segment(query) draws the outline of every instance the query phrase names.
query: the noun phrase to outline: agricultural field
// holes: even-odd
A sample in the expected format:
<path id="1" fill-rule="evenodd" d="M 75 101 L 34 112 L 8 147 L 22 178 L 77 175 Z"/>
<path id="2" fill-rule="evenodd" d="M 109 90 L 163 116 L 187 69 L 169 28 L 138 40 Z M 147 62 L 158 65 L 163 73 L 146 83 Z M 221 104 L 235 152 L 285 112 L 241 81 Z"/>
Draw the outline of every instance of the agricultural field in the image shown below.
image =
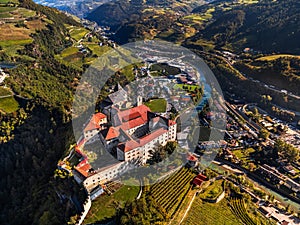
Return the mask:
<path id="1" fill-rule="evenodd" d="M 167 102 L 165 99 L 151 99 L 153 100 L 148 100 L 150 101 L 143 103 L 150 108 L 152 112 L 162 113 L 166 112 Z"/>
<path id="2" fill-rule="evenodd" d="M 36 32 L 36 30 L 42 29 L 45 27 L 45 23 L 39 18 L 24 22 L 27 18 L 35 16 L 37 12 L 23 8 L 0 6 L 0 27 L 1 31 L 0 36 L 0 45 L 7 54 L 13 56 L 17 56 L 17 50 L 23 49 L 24 45 L 28 44 L 32 42 L 31 34 Z M 6 1 L 1 1 L 4 2 Z"/>
<path id="3" fill-rule="evenodd" d="M 6 19 L 10 22 L 18 22 L 30 17 L 32 17 L 36 15 L 36 12 L 33 11 L 28 9 L 15 7 L 16 6 L 0 6 L 0 20 L 7 21 L 4 19 Z"/>
<path id="4" fill-rule="evenodd" d="M 10 113 L 13 112 L 17 111 L 19 107 L 19 105 L 18 103 L 13 96 L 13 94 L 10 90 L 6 88 L 0 87 L 0 112 Z"/>
<path id="5" fill-rule="evenodd" d="M 17 9 L 16 7 L 0 7 L 0 13 L 11 12 Z"/>
<path id="6" fill-rule="evenodd" d="M 95 43 L 91 43 L 85 42 L 83 43 L 85 47 L 86 45 L 88 49 L 89 48 L 91 50 L 92 54 L 97 54 L 95 55 L 100 56 L 110 50 L 111 48 L 107 46 L 99 46 L 99 44 Z"/>
<path id="7" fill-rule="evenodd" d="M 190 189 L 192 180 L 195 176 L 195 175 L 190 169 L 182 167 L 179 171 L 172 175 L 168 178 L 151 186 L 150 191 L 151 196 L 156 200 L 156 202 L 160 204 L 162 208 L 164 208 L 169 215 L 171 216 L 175 213 L 177 208 L 184 198 Z"/>
<path id="8" fill-rule="evenodd" d="M 79 69 L 83 66 L 81 65 L 85 62 L 81 59 L 83 59 L 83 55 L 79 50 L 77 47 L 71 47 L 64 49 L 61 53 L 61 54 L 55 56 L 56 58 L 57 59 L 64 63 L 68 65 L 72 65 L 77 68 Z"/>
<path id="9" fill-rule="evenodd" d="M 218 203 L 210 203 L 203 201 L 202 201 L 200 197 L 196 197 L 189 211 L 187 216 L 183 222 L 182 224 L 185 225 L 236 225 L 243 224 L 235 215 L 230 209 L 230 208 L 226 199 L 224 199 Z M 206 218 L 202 220 L 198 219 L 201 218 Z"/>
<path id="10" fill-rule="evenodd" d="M 206 20 L 199 14 L 192 14 L 187 16 L 186 16 L 182 19 L 185 21 L 190 25 L 197 24 L 201 24 Z"/>
<path id="11" fill-rule="evenodd" d="M 124 206 L 127 201 L 131 201 L 135 199 L 137 197 L 140 187 L 138 186 L 122 186 L 120 189 L 111 195 L 107 195 L 107 194 L 99 197 L 95 200 L 92 202 L 92 206 L 84 222 L 86 224 L 94 223 L 98 221 L 102 221 L 106 219 L 111 218 L 115 216 L 117 211 L 116 209 L 118 205 L 122 207 L 124 207 Z"/>
<path id="12" fill-rule="evenodd" d="M 237 197 L 235 197 L 230 199 L 230 204 L 231 208 L 237 217 L 239 217 L 243 223 L 243 224 L 248 225 L 264 224 L 269 225 L 275 224 L 274 222 L 267 219 L 261 215 L 256 211 L 254 215 L 253 213 L 253 209 L 250 209 L 250 205 L 246 203 L 243 199 L 244 198 Z"/>
<path id="13" fill-rule="evenodd" d="M 76 28 L 72 28 L 70 31 L 70 33 L 71 37 L 77 41 L 78 41 L 83 38 L 84 38 L 84 37 L 88 32 L 89 34 L 89 30 L 88 30 L 84 28 L 78 27 L 74 27 Z"/>
<path id="14" fill-rule="evenodd" d="M 212 15 L 215 10 L 215 8 L 209 8 L 206 12 L 198 14 L 191 14 L 187 16 L 183 17 L 183 20 L 187 22 L 189 25 L 198 24 L 202 24 L 207 21 L 211 19 L 212 19 L 213 15 Z"/>
<path id="15" fill-rule="evenodd" d="M 15 25 L 6 23 L 7 24 L 4 24 L 0 25 L 0 28 L 2 32 L 0 34 L 0 41 L 21 41 L 30 39 L 30 36 L 29 36 L 32 32 L 32 31 L 23 27 L 21 28 L 15 27 Z M 8 45 L 10 45 L 10 43 L 5 44 Z"/>

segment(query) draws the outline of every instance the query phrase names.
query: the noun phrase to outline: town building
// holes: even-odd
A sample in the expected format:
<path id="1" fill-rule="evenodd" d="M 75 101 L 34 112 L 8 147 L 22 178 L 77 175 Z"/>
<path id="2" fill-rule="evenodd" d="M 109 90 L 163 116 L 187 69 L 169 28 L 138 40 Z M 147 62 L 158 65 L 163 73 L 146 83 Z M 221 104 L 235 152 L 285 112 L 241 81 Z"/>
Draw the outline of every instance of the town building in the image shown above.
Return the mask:
<path id="1" fill-rule="evenodd" d="M 93 115 L 92 116 L 85 127 L 83 131 L 83 136 L 86 141 L 88 141 L 94 138 L 99 132 L 99 131 L 104 129 L 104 125 L 107 124 L 107 116 L 102 113 L 97 113 Z"/>
<path id="2" fill-rule="evenodd" d="M 177 126 L 176 122 L 151 112 L 150 108 L 142 104 L 141 100 L 138 96 L 137 106 L 129 109 L 123 110 L 113 107 L 110 109 L 107 115 L 109 119 L 108 120 L 111 125 L 100 132 L 100 139 L 107 150 L 110 151 L 115 148 L 117 152 L 117 159 L 120 161 L 129 161 L 140 160 L 140 164 L 145 164 L 151 155 L 150 152 L 156 147 L 165 145 L 170 141 L 176 141 L 176 136 Z"/>
<path id="3" fill-rule="evenodd" d="M 163 146 L 170 142 L 176 141 L 177 123 L 155 113 L 151 112 L 150 108 L 143 104 L 143 98 L 138 95 L 136 106 L 123 109 L 132 103 L 128 104 L 126 91 L 118 84 L 114 90 L 115 92 L 109 95 L 103 106 L 103 112 L 94 114 L 84 127 L 83 132 L 83 137 L 75 149 L 75 153 L 80 155 L 79 159 L 80 163 L 74 167 L 73 172 L 75 180 L 79 183 L 83 183 L 85 189 L 89 192 L 109 181 L 117 177 L 131 168 L 145 164 L 151 156 L 151 152 L 158 146 Z M 119 162 L 102 168 L 97 169 L 91 167 L 86 156 L 79 150 L 85 145 L 96 139 L 100 140 L 106 151 L 114 155 Z"/>

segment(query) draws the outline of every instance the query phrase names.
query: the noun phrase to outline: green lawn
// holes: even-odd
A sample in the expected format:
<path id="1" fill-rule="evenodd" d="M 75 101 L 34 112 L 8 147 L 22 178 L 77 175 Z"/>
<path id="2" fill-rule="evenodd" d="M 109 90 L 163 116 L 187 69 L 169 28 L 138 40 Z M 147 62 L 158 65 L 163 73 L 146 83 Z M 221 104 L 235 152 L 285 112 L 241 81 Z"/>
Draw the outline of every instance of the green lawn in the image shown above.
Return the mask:
<path id="1" fill-rule="evenodd" d="M 11 113 L 16 111 L 17 109 L 18 111 L 19 106 L 18 102 L 13 98 L 15 97 L 8 97 L 4 98 L 1 98 L 0 101 L 0 110 L 5 112 L 7 113 Z"/>
<path id="2" fill-rule="evenodd" d="M 92 202 L 92 206 L 84 222 L 86 224 L 93 223 L 109 218 L 113 217 L 116 213 L 115 202 L 118 202 L 123 208 L 124 206 L 126 201 L 134 200 L 137 196 L 140 189 L 139 186 L 122 186 L 119 190 L 110 196 L 106 195 L 101 196 L 96 199 L 96 200 Z"/>
<path id="3" fill-rule="evenodd" d="M 239 220 L 232 212 L 230 208 L 227 204 L 227 200 L 224 199 L 218 203 L 214 204 L 215 203 L 208 203 L 203 201 L 198 197 L 196 197 L 187 216 L 183 222 L 182 224 L 185 225 L 237 225 L 242 224 Z"/>
<path id="4" fill-rule="evenodd" d="M 166 111 L 167 103 L 165 99 L 152 99 L 145 103 L 144 104 L 150 108 L 152 112 L 162 113 Z"/>

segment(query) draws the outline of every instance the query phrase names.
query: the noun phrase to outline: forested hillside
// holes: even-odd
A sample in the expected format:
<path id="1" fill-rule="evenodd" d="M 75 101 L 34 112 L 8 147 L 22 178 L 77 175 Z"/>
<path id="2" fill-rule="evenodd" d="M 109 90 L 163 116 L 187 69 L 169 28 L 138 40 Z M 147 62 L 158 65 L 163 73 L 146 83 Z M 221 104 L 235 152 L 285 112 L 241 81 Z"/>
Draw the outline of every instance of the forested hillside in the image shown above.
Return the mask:
<path id="1" fill-rule="evenodd" d="M 280 1 L 265 0 L 257 2 L 257 4 L 252 4 L 240 6 L 239 5 L 230 10 L 226 10 L 225 13 L 218 11 L 214 14 L 214 21 L 205 28 L 199 35 L 213 40 L 220 45 L 230 44 L 237 49 L 242 49 L 246 47 L 254 48 L 256 50 L 266 52 L 279 52 L 300 53 L 300 48 L 298 42 L 300 35 L 300 23 L 299 19 L 300 15 L 300 2 L 296 0 L 286 0 Z M 194 12 L 201 11 L 201 8 L 194 10 Z M 226 4 L 224 3 L 220 5 L 226 8 Z"/>
<path id="2" fill-rule="evenodd" d="M 38 5 L 29 0 L 1 0 L 0 5 L 0 60 L 15 65 L 10 69 L 5 69 L 5 73 L 9 74 L 0 88 L 1 97 L 0 104 L 0 175 L 0 200 L 2 204 L 0 212 L 0 224 L 32 224 L 36 225 L 52 224 L 63 225 L 81 209 L 75 207 L 74 201 L 82 202 L 85 197 L 84 191 L 71 179 L 61 180 L 53 175 L 58 161 L 74 141 L 71 124 L 71 109 L 74 92 L 84 68 L 88 67 L 92 61 L 108 49 L 108 45 L 102 39 L 100 48 L 98 36 L 85 37 L 90 31 L 84 28 L 72 18 L 54 9 Z M 115 33 L 114 39 L 120 43 L 146 38 L 159 38 L 181 44 L 192 49 L 206 61 L 220 82 L 225 94 L 228 90 L 242 99 L 257 102 L 268 110 L 272 111 L 272 103 L 299 112 L 299 100 L 288 98 L 283 94 L 266 89 L 244 77 L 229 65 L 216 51 L 227 49 L 239 53 L 245 48 L 253 48 L 256 52 L 271 53 L 275 52 L 300 53 L 299 41 L 300 37 L 300 4 L 298 0 L 264 0 L 251 4 L 243 4 L 238 1 L 217 1 L 211 5 L 200 6 L 202 1 L 184 1 L 133 0 L 106 3 L 89 14 L 88 18 L 97 22 L 101 25 L 109 25 Z M 299 95 L 299 59 L 281 58 L 272 61 L 260 60 L 248 55 L 244 54 L 245 59 L 235 66 L 241 70 L 259 77 L 262 73 L 279 77 L 277 83 L 287 86 L 292 82 L 291 89 Z M 81 39 L 87 53 L 80 52 L 77 46 Z M 273 96 L 272 102 L 266 102 L 263 96 Z M 274 79 L 269 77 L 261 79 Z"/>
<path id="3" fill-rule="evenodd" d="M 232 93 L 250 102 L 257 101 L 263 103 L 263 96 L 268 95 L 272 96 L 272 103 L 264 106 L 272 113 L 275 105 L 298 112 L 298 99 L 286 96 L 282 93 L 267 90 L 256 83 L 248 80 L 242 73 L 282 89 L 298 93 L 299 69 L 298 64 L 293 57 L 297 57 L 300 52 L 298 41 L 300 37 L 299 23 L 300 11 L 299 0 L 287 0 L 277 1 L 269 0 L 255 1 L 251 0 L 245 1 L 240 0 L 234 1 L 215 1 L 209 4 L 202 4 L 198 6 L 191 4 L 187 11 L 181 4 L 180 11 L 176 10 L 180 1 L 170 1 L 168 3 L 168 8 L 150 7 L 144 4 L 137 9 L 128 2 L 120 2 L 111 4 L 109 10 L 112 14 L 106 13 L 106 17 L 100 16 L 100 11 L 106 9 L 110 4 L 103 5 L 90 14 L 88 18 L 97 22 L 101 25 L 112 25 L 116 31 L 113 37 L 118 43 L 125 43 L 137 40 L 157 38 L 180 44 L 198 53 L 211 67 L 222 85 L 223 92 Z M 239 56 L 233 63 L 232 67 L 224 57 L 219 57 L 220 52 L 225 50 L 233 52 Z M 265 55 L 274 55 L 279 55 L 278 61 L 260 61 L 255 59 Z M 280 54 L 292 54 L 290 58 L 280 59 Z M 124 23 L 116 23 L 115 18 L 120 18 Z M 127 9 L 122 12 L 118 9 Z M 253 90 L 258 90 L 254 95 Z M 116 3 L 119 7 L 114 7 Z M 278 65 L 282 66 L 279 70 Z"/>
<path id="4" fill-rule="evenodd" d="M 95 21 L 100 25 L 107 25 L 112 27 L 113 31 L 117 31 L 115 38 L 123 42 L 144 37 L 149 38 L 157 37 L 164 38 L 171 41 L 182 41 L 188 38 L 195 43 L 198 39 L 203 39 L 212 41 L 219 47 L 225 46 L 240 51 L 247 47 L 260 51 L 268 53 L 273 52 L 300 53 L 298 42 L 300 35 L 300 23 L 298 18 L 300 17 L 300 10 L 299 1 L 295 0 L 291 0 L 275 1 L 271 0 L 253 1 L 216 1 L 210 4 L 203 4 L 203 2 L 188 4 L 183 1 L 174 1 L 170 0 L 160 4 L 156 3 L 152 5 L 150 0 L 143 4 L 132 1 L 120 1 L 101 5 L 87 16 L 88 19 Z M 149 30 L 153 31 L 149 36 Z M 176 38 L 174 35 L 181 36 Z"/>
<path id="5" fill-rule="evenodd" d="M 121 28 L 125 25 L 126 26 L 129 24 L 142 23 L 149 20 L 147 19 L 147 15 L 150 15 L 153 23 L 155 23 L 156 16 L 162 16 L 161 22 L 168 19 L 163 16 L 167 10 L 167 14 L 184 14 L 192 11 L 194 7 L 201 5 L 205 3 L 205 1 L 192 1 L 180 0 L 176 1 L 172 0 L 161 1 L 155 0 L 149 0 L 143 1 L 139 0 L 125 1 L 120 1 L 110 2 L 100 6 L 90 13 L 88 14 L 86 18 L 96 22 L 100 25 L 107 25 L 111 27 L 114 32 Z M 152 28 L 148 26 L 149 30 Z M 151 23 L 150 26 L 154 26 Z"/>
<path id="6" fill-rule="evenodd" d="M 0 9 L 8 12 L 4 17 L 19 16 L 18 21 L 10 18 L 10 23 L 2 23 L 1 30 L 10 25 L 10 31 L 16 34 L 8 36 L 0 35 L 0 60 L 10 63 L 16 63 L 16 67 L 5 71 L 9 75 L 5 81 L 6 88 L 0 88 L 12 94 L 11 101 L 15 101 L 16 107 L 10 110 L 1 109 L 0 144 L 0 169 L 1 173 L 0 190 L 0 200 L 2 204 L 0 214 L 0 224 L 58 224 L 56 225 L 67 224 L 71 216 L 75 215 L 80 209 L 74 205 L 70 199 L 76 199 L 80 202 L 84 201 L 85 197 L 79 186 L 71 179 L 64 179 L 54 178 L 54 172 L 57 162 L 74 141 L 70 119 L 70 110 L 74 88 L 74 80 L 80 77 L 82 70 L 67 65 L 57 60 L 55 56 L 73 43 L 68 27 L 73 26 L 82 27 L 76 21 L 55 9 L 37 5 L 30 0 L 25 0 L 12 4 L 7 2 L 1 3 Z M 39 28 L 35 24 L 35 29 L 31 29 L 31 23 L 39 24 Z M 21 39 L 26 37 L 26 42 Z"/>

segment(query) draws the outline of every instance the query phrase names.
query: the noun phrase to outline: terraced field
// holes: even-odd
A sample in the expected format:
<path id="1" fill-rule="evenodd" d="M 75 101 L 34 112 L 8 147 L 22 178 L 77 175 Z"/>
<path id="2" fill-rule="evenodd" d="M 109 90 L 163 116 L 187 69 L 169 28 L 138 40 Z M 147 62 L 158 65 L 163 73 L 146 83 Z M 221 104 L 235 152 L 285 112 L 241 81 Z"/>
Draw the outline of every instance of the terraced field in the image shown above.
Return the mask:
<path id="1" fill-rule="evenodd" d="M 188 191 L 190 189 L 191 185 L 190 183 L 195 175 L 190 169 L 185 168 L 181 168 L 180 170 L 175 173 L 175 174 L 164 180 L 158 183 L 157 183 L 151 187 L 150 192 L 153 197 L 166 211 L 170 216 L 172 216 Z"/>
<path id="2" fill-rule="evenodd" d="M 230 202 L 231 202 L 231 205 L 234 212 L 243 222 L 244 224 L 249 225 L 256 225 L 256 224 L 249 215 L 245 206 L 244 200 L 240 198 L 232 198 Z"/>
<path id="3" fill-rule="evenodd" d="M 70 29 L 70 33 L 71 37 L 77 41 L 78 41 L 84 37 L 84 36 L 90 31 L 84 28 L 75 28 L 71 30 Z"/>
<path id="4" fill-rule="evenodd" d="M 31 43 L 33 39 L 32 40 L 31 34 L 36 32 L 36 31 L 44 28 L 46 23 L 40 18 L 34 18 L 37 13 L 31 10 L 19 7 L 11 6 L 6 6 L 7 1 L 2 0 L 0 3 L 0 30 L 1 28 L 0 37 L 0 45 L 3 49 L 9 55 L 14 56 L 18 55 L 16 51 L 23 48 L 27 44 Z"/>
<path id="5" fill-rule="evenodd" d="M 236 225 L 243 224 L 238 218 L 230 209 L 228 205 L 227 200 L 224 199 L 218 203 L 209 203 L 201 200 L 200 198 L 196 197 L 189 212 L 187 216 L 183 222 L 182 225 Z M 206 218 L 204 219 L 200 219 L 198 218 Z"/>

